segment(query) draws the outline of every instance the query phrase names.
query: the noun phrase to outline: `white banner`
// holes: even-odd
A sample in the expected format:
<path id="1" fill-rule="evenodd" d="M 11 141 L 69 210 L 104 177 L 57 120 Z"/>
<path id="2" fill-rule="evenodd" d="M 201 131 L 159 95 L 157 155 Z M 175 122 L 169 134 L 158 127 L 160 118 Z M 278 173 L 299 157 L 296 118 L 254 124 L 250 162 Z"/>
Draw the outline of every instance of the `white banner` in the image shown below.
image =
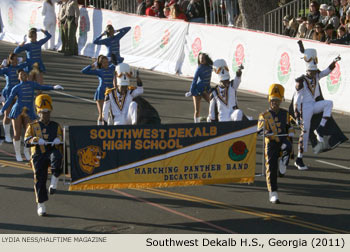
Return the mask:
<path id="1" fill-rule="evenodd" d="M 192 77 L 197 67 L 197 57 L 199 52 L 207 52 L 212 59 L 224 58 L 229 66 L 232 79 L 237 68 L 241 63 L 245 67 L 240 88 L 267 95 L 269 85 L 273 83 L 280 83 L 286 88 L 286 99 L 291 99 L 295 89 L 295 79 L 305 73 L 305 65 L 297 44 L 297 39 L 270 34 L 239 29 L 199 24 L 148 17 L 144 17 L 111 11 L 91 8 L 80 8 L 81 12 L 77 34 L 80 54 L 92 57 L 107 53 L 106 47 L 94 45 L 93 40 L 103 32 L 107 24 L 112 24 L 116 30 L 130 25 L 131 29 L 121 40 L 121 56 L 125 58 L 125 62 L 133 66 L 173 74 L 178 73 L 183 76 Z M 346 84 L 350 79 L 350 73 L 345 66 L 350 64 L 350 48 L 346 46 L 330 45 L 313 41 L 304 42 L 305 48 L 317 48 L 320 70 L 325 69 L 337 55 L 341 55 L 342 59 L 330 75 L 321 80 L 321 86 L 325 99 L 333 100 L 335 109 L 350 112 L 350 107 L 347 99 L 350 95 L 350 85 Z M 31 27 L 42 28 L 41 1 L 0 0 L 1 22 L 4 26 L 0 39 L 17 43 L 22 41 L 24 36 Z M 56 46 L 60 46 L 58 29 L 56 29 Z M 218 83 L 218 77 L 214 73 L 212 81 Z M 59 9 L 56 5 L 56 14 Z"/>
<path id="2" fill-rule="evenodd" d="M 239 88 L 251 91 L 266 94 L 271 83 L 280 83 L 286 88 L 285 97 L 290 100 L 295 90 L 295 79 L 305 73 L 305 63 L 299 50 L 297 39 L 276 35 L 239 29 L 190 23 L 189 31 L 186 37 L 184 62 L 181 71 L 186 76 L 192 76 L 197 66 L 197 57 L 199 52 L 203 52 L 208 53 L 213 60 L 220 58 L 225 59 L 230 69 L 231 78 L 234 78 L 235 73 L 239 65 L 243 64 L 245 68 L 243 71 L 242 82 Z M 337 63 L 336 68 L 330 75 L 321 80 L 321 87 L 325 99 L 333 100 L 335 109 L 350 112 L 350 105 L 347 100 L 350 95 L 349 75 L 350 73 L 346 66 L 350 64 L 350 48 L 346 46 L 330 45 L 313 41 L 304 41 L 305 48 L 313 48 L 317 49 L 319 62 L 318 66 L 321 71 L 327 68 L 334 58 L 340 54 L 343 59 Z M 211 81 L 218 83 L 218 77 L 213 73 Z"/>

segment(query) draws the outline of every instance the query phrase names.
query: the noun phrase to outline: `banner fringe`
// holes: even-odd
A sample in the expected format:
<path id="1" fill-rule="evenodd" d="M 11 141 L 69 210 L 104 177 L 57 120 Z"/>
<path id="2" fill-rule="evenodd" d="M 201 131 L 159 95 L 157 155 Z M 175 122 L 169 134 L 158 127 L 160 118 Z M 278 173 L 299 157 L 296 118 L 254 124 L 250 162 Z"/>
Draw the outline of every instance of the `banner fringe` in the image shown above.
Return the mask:
<path id="1" fill-rule="evenodd" d="M 192 181 L 170 182 L 165 182 L 143 183 L 132 183 L 110 184 L 84 184 L 70 185 L 69 191 L 90 190 L 97 190 L 120 189 L 126 189 L 149 188 L 156 188 L 156 187 L 160 188 L 180 186 L 191 186 L 202 185 L 217 184 L 240 183 L 247 183 L 249 184 L 254 182 L 254 177 L 250 177 L 246 178 L 240 178 L 220 179 L 204 181 L 203 180 L 197 181 Z"/>

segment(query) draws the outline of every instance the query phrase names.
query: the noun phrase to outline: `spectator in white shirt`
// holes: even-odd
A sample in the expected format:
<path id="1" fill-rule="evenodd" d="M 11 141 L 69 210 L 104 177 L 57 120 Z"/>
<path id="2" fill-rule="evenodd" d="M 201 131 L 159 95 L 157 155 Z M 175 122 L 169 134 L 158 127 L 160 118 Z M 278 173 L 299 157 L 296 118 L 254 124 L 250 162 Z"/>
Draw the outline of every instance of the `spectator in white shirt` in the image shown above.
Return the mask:
<path id="1" fill-rule="evenodd" d="M 46 43 L 44 45 L 44 49 L 55 50 L 55 33 L 56 23 L 55 4 L 56 0 L 45 0 L 43 3 L 42 9 L 43 23 L 45 30 L 47 30 L 52 36 L 50 40 Z"/>

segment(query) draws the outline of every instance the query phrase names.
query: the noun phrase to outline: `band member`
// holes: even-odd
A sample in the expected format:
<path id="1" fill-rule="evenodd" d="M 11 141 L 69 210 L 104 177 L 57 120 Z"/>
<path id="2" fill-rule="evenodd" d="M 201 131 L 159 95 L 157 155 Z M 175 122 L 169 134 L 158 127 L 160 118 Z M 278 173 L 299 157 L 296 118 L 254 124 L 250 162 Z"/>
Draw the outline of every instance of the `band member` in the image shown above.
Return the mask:
<path id="1" fill-rule="evenodd" d="M 61 146 L 63 138 L 62 129 L 60 125 L 50 119 L 50 115 L 53 108 L 52 105 L 52 100 L 50 96 L 46 94 L 42 94 L 36 97 L 35 102 L 36 111 L 39 116 L 39 120 L 29 124 L 25 134 L 25 144 L 29 147 L 31 147 L 31 163 L 34 173 L 34 184 L 37 206 L 37 214 L 40 216 L 46 215 L 46 207 L 44 202 L 48 200 L 48 194 L 46 186 L 46 182 L 48 177 L 48 167 L 51 166 L 51 182 L 49 188 L 49 193 L 53 194 L 56 192 L 58 180 L 62 170 L 62 163 L 63 159 Z"/>
<path id="2" fill-rule="evenodd" d="M 45 30 L 41 29 L 41 33 L 42 31 L 44 33 L 46 37 L 38 41 L 37 40 L 37 29 L 32 27 L 29 31 L 28 36 L 30 40 L 30 43 L 25 44 L 26 41 L 22 42 L 19 46 L 14 49 L 14 53 L 17 54 L 22 53 L 20 52 L 26 51 L 26 60 L 28 64 L 28 68 L 24 70 L 26 70 L 29 74 L 32 70 L 34 64 L 37 63 L 40 74 L 31 76 L 30 80 L 38 82 L 39 84 L 43 84 L 43 74 L 46 70 L 42 60 L 41 53 L 41 47 L 51 38 L 51 34 L 49 33 Z"/>
<path id="3" fill-rule="evenodd" d="M 209 109 L 209 115 L 206 121 L 241 121 L 243 118 L 243 111 L 237 108 L 237 97 L 236 93 L 239 86 L 241 82 L 241 78 L 243 66 L 241 66 L 236 73 L 235 79 L 230 81 L 229 69 L 224 59 L 219 59 L 213 62 L 213 71 L 219 75 L 220 81 L 220 85 L 216 86 L 211 92 Z"/>
<path id="4" fill-rule="evenodd" d="M 106 91 L 105 101 L 103 107 L 103 117 L 106 124 L 108 123 L 109 112 L 111 112 L 113 119 L 113 125 L 135 125 L 137 122 L 137 103 L 132 99 L 144 93 L 141 79 L 137 76 L 137 88 L 131 87 L 129 86 L 130 78 L 132 77 L 132 73 L 128 64 L 124 63 L 120 63 L 116 68 L 115 75 L 117 86 L 116 88 L 108 89 Z"/>
<path id="5" fill-rule="evenodd" d="M 125 36 L 126 33 L 130 31 L 131 27 L 126 27 L 116 30 L 115 31 L 112 25 L 107 25 L 106 28 L 105 32 L 95 39 L 93 43 L 97 45 L 104 45 L 108 48 L 108 52 L 107 56 L 112 63 L 116 65 L 123 62 L 124 58 L 120 56 L 120 41 L 123 36 Z M 103 39 L 101 38 L 105 35 L 107 35 L 107 38 Z"/>
<path id="6" fill-rule="evenodd" d="M 318 61 L 317 57 L 317 53 L 315 49 L 304 49 L 302 41 L 298 41 L 301 53 L 304 53 L 304 59 L 306 63 L 306 74 L 296 79 L 296 92 L 293 101 L 294 115 L 298 124 L 301 126 L 302 130 L 299 138 L 298 151 L 298 155 L 294 165 L 300 170 L 307 170 L 308 168 L 303 161 L 303 153 L 307 151 L 312 115 L 319 113 L 323 113 L 319 126 L 314 131 L 318 142 L 324 142 L 323 135 L 324 137 L 324 129 L 327 122 L 331 116 L 333 106 L 333 102 L 329 100 L 321 100 L 321 92 L 319 82 L 320 79 L 330 74 L 335 67 L 337 62 L 341 58 L 336 58 L 324 71 L 320 71 L 317 66 Z"/>
<path id="7" fill-rule="evenodd" d="M 278 84 L 272 84 L 269 89 L 269 94 L 268 98 L 269 104 L 269 108 L 266 112 L 259 114 L 258 130 L 261 131 L 265 130 L 265 140 L 264 153 L 266 169 L 266 180 L 269 193 L 269 199 L 271 203 L 280 203 L 277 191 L 278 189 L 277 180 L 278 174 L 278 170 L 285 173 L 287 167 L 289 162 L 290 153 L 292 152 L 292 145 L 288 137 L 292 137 L 294 134 L 293 128 L 291 128 L 289 112 L 279 107 L 284 96 L 284 89 L 282 85 Z M 280 157 L 280 153 L 282 153 L 281 161 L 278 161 Z"/>
<path id="8" fill-rule="evenodd" d="M 200 122 L 200 104 L 202 96 L 209 104 L 210 98 L 209 100 L 210 81 L 211 83 L 212 68 L 213 62 L 211 58 L 207 54 L 203 53 L 199 53 L 198 58 L 198 67 L 195 73 L 191 86 L 190 91 L 185 94 L 186 97 L 192 96 L 194 105 L 194 122 L 196 123 Z"/>
<path id="9" fill-rule="evenodd" d="M 110 65 L 106 56 L 100 55 L 97 60 L 96 65 L 95 63 L 86 67 L 82 70 L 82 73 L 92 75 L 97 75 L 99 79 L 99 85 L 95 92 L 94 99 L 96 101 L 98 112 L 99 113 L 97 121 L 97 125 L 102 125 L 103 123 L 103 116 L 102 112 L 105 94 L 106 88 L 113 88 L 113 81 L 114 75 L 115 65 L 111 64 Z M 97 69 L 92 69 L 96 67 L 97 65 Z"/>
<path id="10" fill-rule="evenodd" d="M 4 89 L 2 90 L 3 104 L 4 106 L 4 104 L 10 95 L 11 91 L 12 91 L 13 87 L 19 83 L 19 78 L 18 80 L 17 72 L 19 69 L 23 69 L 29 65 L 26 62 L 19 64 L 17 55 L 11 52 L 8 58 L 8 59 L 3 62 L 5 65 L 4 67 L 0 68 L 0 75 L 4 75 L 6 79 L 6 85 Z M 9 114 L 11 110 L 12 106 L 14 102 L 4 111 L 3 124 L 3 125 L 5 136 L 5 142 L 9 143 L 13 142 L 10 134 L 11 124 L 11 119 L 9 118 Z"/>
<path id="11" fill-rule="evenodd" d="M 35 82 L 28 81 L 28 74 L 21 68 L 18 72 L 18 76 L 20 83 L 13 88 L 7 100 L 4 105 L 0 111 L 0 117 L 12 103 L 16 96 L 17 97 L 16 101 L 11 110 L 9 116 L 12 120 L 12 124 L 14 131 L 14 135 L 13 142 L 17 161 L 23 161 L 20 149 L 21 143 L 20 141 L 22 126 L 25 130 L 28 124 L 28 123 L 36 119 L 37 117 L 33 107 L 34 101 L 34 90 L 53 90 L 64 89 L 59 85 L 52 86 L 50 85 L 41 85 Z M 24 147 L 24 153 L 27 160 L 30 160 L 29 148 Z"/>

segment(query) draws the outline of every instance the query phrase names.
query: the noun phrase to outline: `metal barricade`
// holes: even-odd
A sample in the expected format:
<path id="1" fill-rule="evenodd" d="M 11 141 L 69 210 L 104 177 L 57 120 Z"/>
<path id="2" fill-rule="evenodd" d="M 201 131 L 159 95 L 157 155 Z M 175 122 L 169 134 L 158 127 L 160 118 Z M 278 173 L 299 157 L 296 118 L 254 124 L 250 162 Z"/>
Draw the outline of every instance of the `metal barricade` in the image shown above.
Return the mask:
<path id="1" fill-rule="evenodd" d="M 238 0 L 211 0 L 213 1 L 205 0 L 201 0 L 204 8 L 205 16 L 205 23 L 209 24 L 213 24 L 225 26 L 234 26 L 235 21 L 239 14 L 239 7 Z M 137 7 L 137 0 L 84 0 L 84 5 L 87 7 L 92 7 L 100 9 L 106 9 L 124 12 L 131 13 L 136 13 Z M 179 0 L 178 3 L 184 2 L 184 0 Z"/>
<path id="2" fill-rule="evenodd" d="M 282 34 L 283 30 L 282 20 L 285 15 L 290 15 L 295 18 L 299 17 L 300 16 L 306 16 L 309 12 L 309 7 L 311 0 L 295 0 L 293 1 L 288 3 L 267 13 L 263 15 L 263 28 L 265 32 L 275 33 L 278 34 Z M 329 1 L 325 0 L 318 0 L 319 4 L 325 3 L 329 3 Z"/>

